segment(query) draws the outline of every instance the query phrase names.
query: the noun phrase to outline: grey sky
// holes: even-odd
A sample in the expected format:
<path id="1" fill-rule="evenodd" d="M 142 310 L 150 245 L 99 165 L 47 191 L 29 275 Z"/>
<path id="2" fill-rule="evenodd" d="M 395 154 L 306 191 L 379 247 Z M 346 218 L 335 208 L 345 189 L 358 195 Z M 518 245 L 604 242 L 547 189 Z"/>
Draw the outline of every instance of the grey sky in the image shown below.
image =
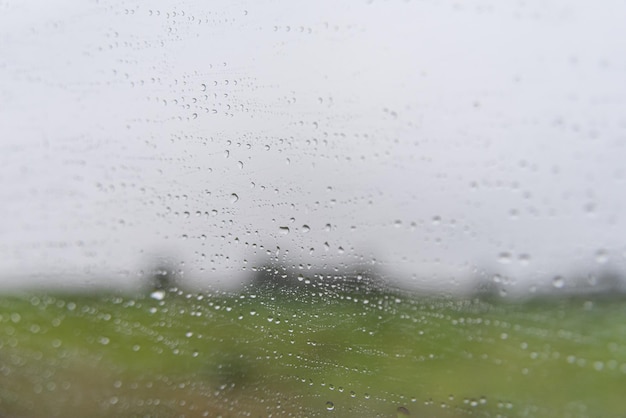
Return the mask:
<path id="1" fill-rule="evenodd" d="M 376 260 L 389 275 L 425 287 L 457 288 L 477 268 L 511 275 L 524 290 L 531 282 L 548 282 L 553 275 L 585 274 L 607 266 L 623 270 L 626 262 L 624 176 L 626 129 L 626 2 L 538 1 L 518 2 L 509 1 L 323 2 L 151 2 L 149 7 L 140 2 L 0 2 L 0 200 L 0 272 L 7 284 L 33 284 L 48 280 L 86 285 L 107 274 L 114 286 L 129 285 L 151 258 L 164 253 L 183 263 L 188 278 L 198 283 L 239 283 L 243 271 L 277 252 L 286 264 L 336 265 Z"/>

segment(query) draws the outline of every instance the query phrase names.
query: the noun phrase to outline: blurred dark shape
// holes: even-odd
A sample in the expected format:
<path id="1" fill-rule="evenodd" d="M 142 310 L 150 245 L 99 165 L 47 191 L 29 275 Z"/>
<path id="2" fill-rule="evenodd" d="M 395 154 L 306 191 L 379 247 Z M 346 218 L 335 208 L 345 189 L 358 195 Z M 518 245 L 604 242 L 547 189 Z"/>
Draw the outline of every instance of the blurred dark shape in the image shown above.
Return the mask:
<path id="1" fill-rule="evenodd" d="M 530 301 L 537 300 L 562 299 L 575 299 L 579 298 L 590 299 L 626 299 L 626 277 L 617 270 L 607 267 L 598 272 L 583 276 L 572 276 L 563 278 L 563 286 L 555 286 L 552 281 L 547 281 L 544 285 L 537 288 L 531 293 L 520 294 L 519 292 L 511 295 L 507 293 L 509 286 L 514 286 L 515 281 L 508 277 L 498 274 L 494 274 L 486 269 L 477 270 L 476 276 L 471 280 L 472 284 L 469 291 L 469 296 L 478 300 L 491 303 L 520 300 Z"/>
<path id="2" fill-rule="evenodd" d="M 507 294 L 505 286 L 507 280 L 499 274 L 493 274 L 489 273 L 485 270 L 480 270 L 480 273 L 473 280 L 473 285 L 470 291 L 470 296 L 486 302 L 494 302 L 501 301 Z"/>
<path id="3" fill-rule="evenodd" d="M 501 290 L 499 284 L 492 281 L 484 280 L 480 280 L 472 290 L 472 296 L 480 300 L 489 302 L 493 302 L 501 299 Z"/>
<path id="4" fill-rule="evenodd" d="M 225 387 L 240 387 L 254 380 L 256 367 L 253 359 L 250 354 L 245 351 L 236 350 L 232 351 L 222 347 L 215 350 L 211 355 L 215 358 L 206 364 L 200 371 L 207 379 L 216 383 L 217 385 Z"/>
<path id="5" fill-rule="evenodd" d="M 397 418 L 409 416 L 411 415 L 409 411 L 406 407 L 402 406 L 401 406 L 397 408 Z"/>
<path id="6" fill-rule="evenodd" d="M 581 277 L 574 279 L 570 285 L 565 290 L 568 296 L 574 297 L 578 296 L 606 298 L 622 298 L 626 297 L 626 279 L 622 274 L 611 268 L 606 268 L 595 274 L 591 274 L 585 277 Z"/>
<path id="7" fill-rule="evenodd" d="M 276 264 L 266 264 L 256 268 L 250 283 L 246 288 L 250 289 L 272 291 L 284 293 L 294 292 L 298 293 L 307 292 L 341 293 L 356 294 L 362 295 L 379 293 L 389 291 L 390 287 L 381 274 L 370 266 L 357 266 L 337 268 L 322 270 L 308 270 L 304 272 L 300 270 L 290 269 L 285 266 Z"/>
<path id="8" fill-rule="evenodd" d="M 181 279 L 180 274 L 171 263 L 160 263 L 148 271 L 147 278 L 147 284 L 150 291 L 158 290 L 169 291 L 176 291 L 180 286 Z"/>
<path id="9" fill-rule="evenodd" d="M 254 273 L 251 280 L 250 287 L 260 289 L 290 289 L 299 287 L 301 284 L 294 275 L 290 274 L 284 266 L 267 264 L 253 269 Z"/>

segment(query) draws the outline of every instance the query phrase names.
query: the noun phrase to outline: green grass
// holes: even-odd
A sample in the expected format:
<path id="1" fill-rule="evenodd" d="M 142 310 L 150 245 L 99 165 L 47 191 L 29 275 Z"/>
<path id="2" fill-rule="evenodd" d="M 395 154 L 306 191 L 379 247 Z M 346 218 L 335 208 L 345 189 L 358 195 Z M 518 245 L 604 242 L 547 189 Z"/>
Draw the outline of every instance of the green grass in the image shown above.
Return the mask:
<path id="1" fill-rule="evenodd" d="M 167 295 L 161 302 L 148 296 L 24 294 L 0 297 L 0 417 L 117 417 L 288 416 L 395 417 L 407 415 L 423 417 L 626 417 L 626 320 L 626 304 L 618 301 L 559 300 L 522 304 L 491 304 L 467 300 L 423 298 L 384 292 L 362 296 L 338 292 L 327 295 L 262 291 L 230 295 Z"/>

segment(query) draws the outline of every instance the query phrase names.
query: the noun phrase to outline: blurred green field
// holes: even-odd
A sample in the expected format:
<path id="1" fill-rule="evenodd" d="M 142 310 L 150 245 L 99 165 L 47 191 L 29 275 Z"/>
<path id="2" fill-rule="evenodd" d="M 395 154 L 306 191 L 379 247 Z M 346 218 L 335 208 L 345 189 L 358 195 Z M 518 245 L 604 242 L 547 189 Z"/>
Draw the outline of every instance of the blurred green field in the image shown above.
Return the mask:
<path id="1" fill-rule="evenodd" d="M 520 304 L 491 304 L 475 300 L 424 298 L 397 292 L 381 292 L 359 296 L 348 292 L 318 293 L 261 290 L 230 294 L 177 294 L 132 296 L 128 295 L 13 294 L 0 297 L 0 417 L 276 417 L 280 416 L 401 417 L 622 417 L 626 416 L 626 304 L 620 301 L 555 300 Z"/>

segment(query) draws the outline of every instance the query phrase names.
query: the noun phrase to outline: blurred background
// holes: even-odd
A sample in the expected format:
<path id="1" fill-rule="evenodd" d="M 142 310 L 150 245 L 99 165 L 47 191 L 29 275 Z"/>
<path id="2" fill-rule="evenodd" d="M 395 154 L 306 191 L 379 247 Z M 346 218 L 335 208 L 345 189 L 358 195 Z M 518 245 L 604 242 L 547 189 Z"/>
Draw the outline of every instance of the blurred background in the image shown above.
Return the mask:
<path id="1" fill-rule="evenodd" d="M 622 1 L 423 1 L 285 2 L 245 1 L 213 4 L 197 1 L 63 1 L 53 2 L 0 0 L 0 285 L 3 289 L 42 287 L 133 289 L 142 283 L 155 265 L 169 265 L 188 287 L 236 288 L 253 277 L 258 267 L 275 263 L 291 270 L 342 271 L 355 268 L 374 271 L 400 286 L 428 291 L 464 292 L 478 282 L 496 283 L 512 295 L 595 286 L 599 282 L 622 291 L 626 260 L 625 221 L 626 93 L 626 4 Z"/>

